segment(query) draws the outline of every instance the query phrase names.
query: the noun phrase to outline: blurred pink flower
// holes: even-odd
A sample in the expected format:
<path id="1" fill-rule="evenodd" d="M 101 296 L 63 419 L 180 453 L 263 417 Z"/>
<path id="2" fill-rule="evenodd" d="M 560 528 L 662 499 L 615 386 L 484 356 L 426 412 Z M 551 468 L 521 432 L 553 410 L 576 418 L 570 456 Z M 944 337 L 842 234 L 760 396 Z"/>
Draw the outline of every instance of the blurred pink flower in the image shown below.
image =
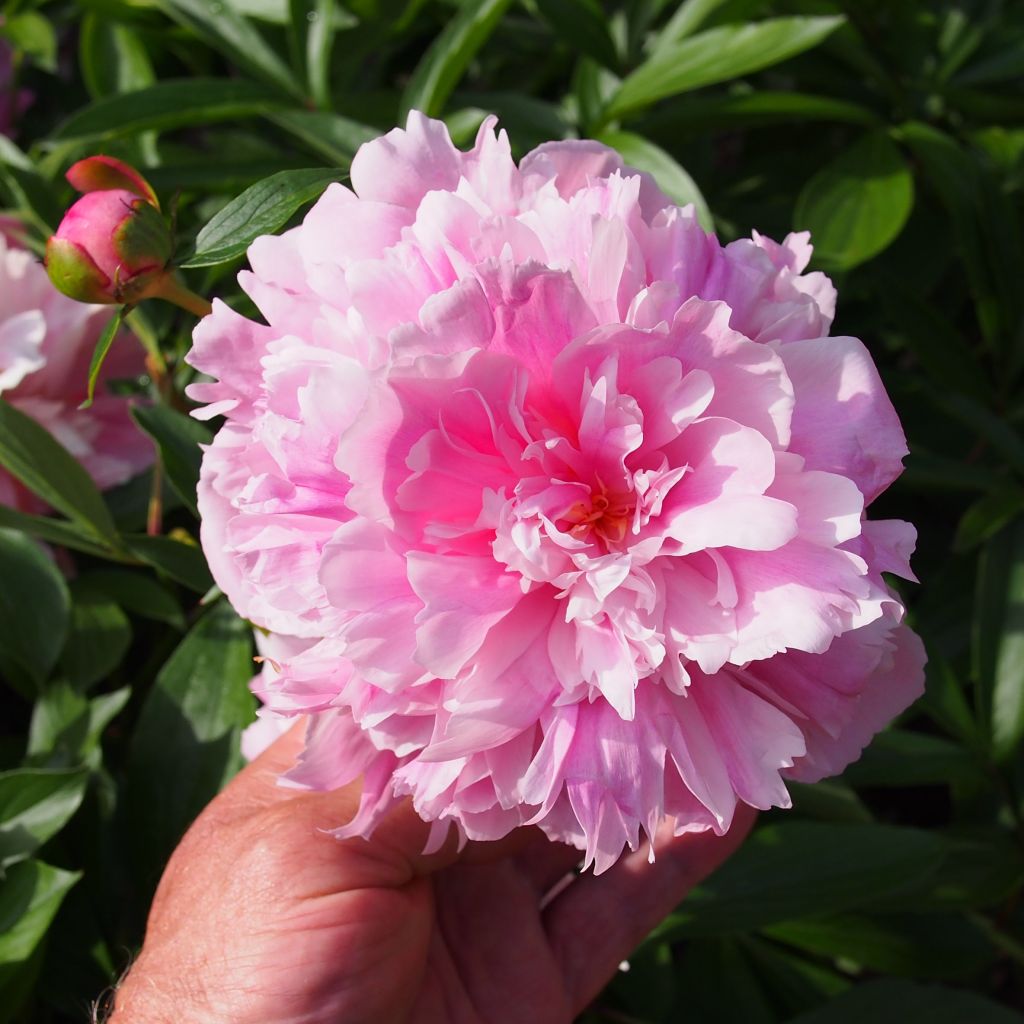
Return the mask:
<path id="1" fill-rule="evenodd" d="M 827 277 L 804 273 L 811 250 L 806 235 L 790 235 L 781 245 L 757 235 L 724 247 L 609 149 L 592 142 L 547 143 L 514 165 L 506 138 L 488 120 L 469 154 L 454 149 L 443 124 L 413 113 L 406 127 L 362 147 L 351 167 L 352 190 L 333 184 L 297 229 L 254 242 L 241 281 L 268 323 L 251 322 L 222 304 L 196 328 L 192 364 L 217 380 L 191 388 L 205 415 L 228 418 L 205 457 L 199 491 L 204 545 L 217 581 L 242 615 L 290 640 L 254 686 L 273 714 L 312 714 L 305 752 L 289 779 L 313 787 L 334 787 L 363 776 L 362 806 L 338 835 L 368 834 L 396 799 L 408 794 L 440 843 L 452 822 L 464 838 L 493 839 L 526 822 L 579 847 L 601 872 L 669 815 L 678 831 L 729 829 L 738 800 L 760 808 L 790 804 L 783 778 L 812 780 L 844 768 L 875 732 L 921 693 L 923 654 L 881 572 L 909 573 L 915 533 L 905 522 L 866 522 L 863 508 L 900 473 L 905 439 L 869 354 L 856 338 L 828 337 L 836 295 Z"/>
<path id="2" fill-rule="evenodd" d="M 0 36 L 0 135 L 12 137 L 16 134 L 18 120 L 34 101 L 34 95 L 30 90 L 14 87 L 15 74 L 13 50 L 9 42 Z M 0 15 L 0 24 L 5 20 Z"/>
<path id="3" fill-rule="evenodd" d="M 127 399 L 106 393 L 104 380 L 133 377 L 145 372 L 141 346 L 126 332 L 116 340 L 107 358 L 91 409 L 77 409 L 86 396 L 88 369 L 95 344 L 112 314 L 109 308 L 85 305 L 63 296 L 53 286 L 35 255 L 16 246 L 9 220 L 0 225 L 0 397 L 47 428 L 82 464 L 102 489 L 121 483 L 153 462 L 153 444 L 132 423 Z M 46 511 L 43 503 L 0 468 L 0 503 L 30 512 Z"/>

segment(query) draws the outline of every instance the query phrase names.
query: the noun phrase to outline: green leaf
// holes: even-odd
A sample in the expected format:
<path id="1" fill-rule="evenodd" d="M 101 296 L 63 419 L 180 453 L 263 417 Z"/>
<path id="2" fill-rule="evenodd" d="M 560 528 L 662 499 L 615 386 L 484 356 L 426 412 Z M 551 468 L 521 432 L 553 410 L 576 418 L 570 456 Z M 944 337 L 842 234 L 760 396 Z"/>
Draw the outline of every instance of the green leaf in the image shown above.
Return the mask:
<path id="1" fill-rule="evenodd" d="M 651 56 L 661 53 L 694 33 L 719 9 L 726 5 L 730 0 L 685 0 L 677 8 L 671 17 L 653 38 L 649 50 Z"/>
<path id="2" fill-rule="evenodd" d="M 713 218 L 700 189 L 685 169 L 668 153 L 656 145 L 633 133 L 607 130 L 599 134 L 598 139 L 619 152 L 628 164 L 653 176 L 661 189 L 668 197 L 681 206 L 693 204 L 702 227 L 707 231 L 713 230 Z"/>
<path id="3" fill-rule="evenodd" d="M 90 699 L 65 680 L 56 680 L 45 688 L 34 704 L 29 732 L 28 755 L 35 759 L 46 758 L 46 764 L 61 763 L 74 765 L 86 759 L 94 768 L 90 756 L 99 746 L 103 730 L 126 705 L 132 692 L 128 687 Z"/>
<path id="4" fill-rule="evenodd" d="M 975 672 L 987 710 L 990 726 L 993 757 L 1000 760 L 1010 757 L 1016 752 L 1024 734 L 1024 570 L 1024 517 L 1019 517 L 985 545 L 979 567 L 973 645 Z"/>
<path id="5" fill-rule="evenodd" d="M 69 635 L 59 658 L 59 666 L 63 675 L 77 688 L 86 689 L 110 674 L 122 661 L 131 643 L 132 633 L 129 621 L 117 603 L 102 593 L 82 585 L 76 580 L 71 582 L 72 603 Z"/>
<path id="6" fill-rule="evenodd" d="M 820 1007 L 793 1019 L 789 1024 L 863 1024 L 867 1020 L 873 1024 L 903 1024 L 926 1021 L 930 1024 L 1022 1024 L 1024 1017 L 971 992 L 892 979 L 880 979 L 863 983 L 835 997 Z"/>
<path id="7" fill-rule="evenodd" d="M 685 1020 L 723 1024 L 774 1024 L 779 1019 L 773 1009 L 762 979 L 753 968 L 743 944 L 732 937 L 711 936 L 687 942 L 685 953 L 677 970 L 675 1014 L 665 1016 L 664 1020 L 676 1022 Z"/>
<path id="8" fill-rule="evenodd" d="M 814 955 L 847 960 L 869 970 L 928 980 L 969 979 L 989 967 L 994 959 L 994 950 L 981 928 L 962 915 L 947 912 L 926 914 L 857 915 L 851 914 L 774 924 L 765 929 L 767 935 Z"/>
<path id="9" fill-rule="evenodd" d="M 615 44 L 609 32 L 607 17 L 596 0 L 536 0 L 539 12 L 552 28 L 559 39 L 568 45 L 571 53 L 586 53 L 600 64 L 614 71 L 618 68 L 619 58 Z"/>
<path id="10" fill-rule="evenodd" d="M 304 144 L 309 151 L 320 156 L 340 168 L 347 168 L 359 147 L 380 135 L 379 131 L 345 117 L 327 112 L 289 109 L 282 111 L 271 111 L 265 115 L 267 119 Z"/>
<path id="11" fill-rule="evenodd" d="M 1002 417 L 966 395 L 953 392 L 939 392 L 928 395 L 942 412 L 959 420 L 969 428 L 973 434 L 986 441 L 1019 473 L 1024 474 L 1024 437 Z M 972 467 L 964 466 L 965 472 Z"/>
<path id="12" fill-rule="evenodd" d="M 122 323 L 124 308 L 117 310 L 106 326 L 98 339 L 91 358 L 88 374 L 87 391 L 86 399 L 79 406 L 80 410 L 88 409 L 93 404 L 95 386 L 107 354 Z"/>
<path id="13" fill-rule="evenodd" d="M 5 868 L 32 855 L 38 848 L 62 829 L 80 806 L 88 779 L 88 769 L 79 767 L 69 770 L 51 770 L 39 768 L 24 768 L 0 773 L 0 868 Z"/>
<path id="14" fill-rule="evenodd" d="M 810 960 L 796 952 L 755 935 L 746 935 L 739 940 L 764 988 L 772 999 L 772 1004 L 784 1006 L 785 1020 L 789 1020 L 791 1014 L 802 1012 L 849 988 L 849 983 L 846 977 L 817 960 Z M 772 1014 L 772 1022 L 779 1018 Z"/>
<path id="15" fill-rule="evenodd" d="M 212 438 L 210 430 L 201 423 L 164 405 L 134 407 L 131 411 L 133 417 L 142 429 L 154 439 L 159 450 L 163 465 L 172 486 L 194 515 L 198 515 L 196 492 L 202 458 L 201 444 L 209 444 Z"/>
<path id="16" fill-rule="evenodd" d="M 70 610 L 70 596 L 63 578 L 51 560 L 37 544 L 21 534 L 7 529 L 0 529 L 0 620 L 0 655 L 13 661 L 28 674 L 37 687 L 43 684 L 56 664 L 68 630 Z"/>
<path id="17" fill-rule="evenodd" d="M 694 35 L 656 54 L 625 79 L 613 97 L 605 113 L 606 121 L 622 117 L 669 96 L 747 75 L 782 62 L 819 44 L 845 21 L 842 17 L 794 17 L 770 19 L 756 23 L 724 26 Z"/>
<path id="18" fill-rule="evenodd" d="M 976 722 L 967 701 L 964 688 L 949 662 L 932 651 L 926 666 L 926 690 L 918 706 L 946 731 L 972 749 L 976 749 L 978 745 L 978 731 Z"/>
<path id="19" fill-rule="evenodd" d="M 880 117 L 868 108 L 845 100 L 793 92 L 759 90 L 755 91 L 738 91 L 724 95 L 684 96 L 651 113 L 645 124 L 692 128 L 701 126 L 720 131 L 727 127 L 756 126 L 775 123 L 790 124 L 795 121 L 830 121 L 875 126 L 880 123 Z"/>
<path id="20" fill-rule="evenodd" d="M 977 782 L 982 775 L 982 769 L 974 756 L 961 745 L 936 736 L 896 729 L 890 729 L 878 734 L 859 760 L 846 769 L 842 777 L 853 786 L 872 786 L 879 787 L 932 785 L 961 782 Z"/>
<path id="21" fill-rule="evenodd" d="M 101 541 L 114 541 L 116 536 L 115 526 L 99 492 L 89 475 L 67 450 L 33 419 L 0 398 L 0 463 L 28 488 L 68 518 L 82 526 Z"/>
<path id="22" fill-rule="evenodd" d="M 862 907 L 868 894 L 873 900 L 922 882 L 940 863 L 947 849 L 939 836 L 913 829 L 871 824 L 826 824 L 795 822 L 761 827 L 711 878 L 691 892 L 680 909 L 656 930 L 655 935 L 664 938 L 742 931 L 781 921 Z"/>
<path id="23" fill-rule="evenodd" d="M 205 594 L 214 584 L 201 548 L 193 543 L 186 543 L 169 536 L 130 535 L 124 538 L 126 546 L 133 555 L 198 593 Z"/>
<path id="24" fill-rule="evenodd" d="M 947 211 L 965 274 L 969 283 L 977 318 L 988 347 L 999 356 L 1007 352 L 1015 362 L 1021 354 L 1010 351 L 1024 313 L 1024 297 L 1019 282 L 1024 272 L 1024 247 L 1017 210 L 982 160 L 944 132 L 920 122 L 909 122 L 898 127 L 899 136 L 920 164 L 923 175 Z"/>
<path id="25" fill-rule="evenodd" d="M 869 823 L 874 820 L 870 812 L 853 789 L 841 779 L 828 779 L 812 784 L 806 784 L 787 780 L 786 786 L 793 800 L 793 811 L 801 816 L 823 821 L 854 823 Z"/>
<path id="26" fill-rule="evenodd" d="M 918 449 L 906 457 L 904 473 L 897 485 L 914 490 L 924 490 L 935 489 L 945 491 L 984 491 L 1000 485 L 1004 479 L 1001 474 L 986 466 L 968 464 L 960 460 L 945 457 Z"/>
<path id="27" fill-rule="evenodd" d="M 282 98 L 268 87 L 243 79 L 192 78 L 179 80 L 165 80 L 142 90 L 100 99 L 76 112 L 59 126 L 54 135 L 55 140 L 100 140 L 135 134 L 148 129 L 163 130 L 228 121 L 264 114 L 282 105 Z"/>
<path id="28" fill-rule="evenodd" d="M 203 43 L 222 54 L 244 71 L 296 99 L 304 100 L 304 91 L 282 60 L 248 19 L 223 3 L 212 4 L 203 0 L 157 0 L 157 4 L 171 18 L 196 34 Z"/>
<path id="29" fill-rule="evenodd" d="M 1024 488 L 1015 484 L 1007 483 L 983 496 L 968 507 L 958 524 L 953 543 L 953 551 L 960 553 L 970 551 L 991 537 L 1024 511 Z"/>
<path id="30" fill-rule="evenodd" d="M 418 110 L 431 117 L 440 116 L 446 101 L 462 76 L 470 61 L 492 34 L 508 8 L 511 0 L 462 0 L 457 13 L 432 43 L 417 65 L 402 96 L 400 122 L 404 124 L 407 114 L 412 110 Z"/>
<path id="31" fill-rule="evenodd" d="M 966 86 L 984 85 L 1009 80 L 1019 80 L 1024 73 L 1024 40 L 1019 32 L 1016 38 L 1006 47 L 984 56 L 957 73 L 954 80 L 957 85 Z"/>
<path id="32" fill-rule="evenodd" d="M 502 127 L 508 131 L 514 152 L 523 153 L 549 140 L 566 137 L 570 134 L 572 124 L 564 109 L 554 104 L 536 98 L 513 92 L 460 92 L 455 95 L 454 100 L 477 110 L 479 114 L 478 125 L 488 113 L 493 113 L 499 117 Z"/>
<path id="33" fill-rule="evenodd" d="M 314 169 L 283 171 L 253 185 L 219 211 L 200 231 L 196 239 L 195 251 L 180 264 L 186 268 L 218 265 L 242 256 L 253 240 L 262 235 L 274 233 L 299 209 L 319 197 L 328 185 L 343 176 L 338 170 Z"/>
<path id="34" fill-rule="evenodd" d="M 138 616 L 169 624 L 182 632 L 186 625 L 184 615 L 175 597 L 159 582 L 147 575 L 127 569 L 112 568 L 95 570 L 78 577 L 80 587 L 103 594 L 117 602 L 121 608 Z"/>
<path id="35" fill-rule="evenodd" d="M 0 528 L 14 529 L 45 541 L 99 557 L 110 557 L 110 550 L 96 539 L 91 531 L 86 532 L 80 525 L 48 516 L 38 516 L 22 513 L 12 508 L 0 505 Z"/>
<path id="36" fill-rule="evenodd" d="M 241 729 L 253 720 L 254 702 L 247 686 L 254 672 L 251 627 L 239 618 L 224 601 L 215 604 L 192 628 L 164 666 L 146 700 L 133 737 L 128 771 L 134 829 L 146 851 L 144 859 L 147 868 L 159 869 L 189 823 L 240 767 L 239 738 Z"/>
<path id="37" fill-rule="evenodd" d="M 334 40 L 337 7 L 334 0 L 289 0 L 288 29 L 293 66 L 306 81 L 309 95 L 318 108 L 328 111 L 331 107 L 331 54 Z"/>
<path id="38" fill-rule="evenodd" d="M 13 45 L 14 49 L 27 55 L 36 65 L 52 74 L 57 72 L 57 38 L 52 20 L 35 11 L 27 11 L 22 13 L 9 15 L 0 23 L 0 35 L 8 38 Z"/>
<path id="39" fill-rule="evenodd" d="M 810 229 L 817 263 L 829 270 L 846 270 L 866 261 L 886 248 L 901 232 L 913 206 L 913 178 L 901 153 L 884 132 L 876 131 L 866 135 L 836 160 L 816 173 L 805 186 L 798 198 L 794 218 L 796 229 Z"/>
<path id="40" fill-rule="evenodd" d="M 978 400 L 986 401 L 991 390 L 976 352 L 958 327 L 931 302 L 927 301 L 904 281 L 894 280 L 889 277 L 882 299 L 885 311 L 885 320 L 899 329 L 898 338 L 915 356 L 921 368 L 939 391 L 961 391 Z"/>
<path id="41" fill-rule="evenodd" d="M 973 910 L 997 907 L 1024 883 L 1024 869 L 1019 846 L 1012 835 L 993 827 L 977 828 L 973 834 L 964 833 L 943 837 L 944 856 L 935 870 L 929 871 L 903 889 L 880 894 L 877 899 L 872 895 L 869 905 L 879 910 L 913 912 L 955 910 Z M 852 909 L 862 909 L 863 904 Z"/>
<path id="42" fill-rule="evenodd" d="M 0 1008 L 0 1014 L 7 1018 L 16 1007 L 12 1005 L 14 993 L 18 991 L 22 972 L 44 938 L 66 894 L 81 877 L 80 873 L 62 870 L 38 861 L 26 861 L 13 866 L 0 883 Z"/>
<path id="43" fill-rule="evenodd" d="M 79 39 L 79 56 L 82 75 L 92 97 L 97 98 L 130 92 L 144 88 L 154 83 L 154 74 L 147 50 L 139 35 L 130 27 L 103 17 L 94 12 L 88 12 L 83 19 Z"/>

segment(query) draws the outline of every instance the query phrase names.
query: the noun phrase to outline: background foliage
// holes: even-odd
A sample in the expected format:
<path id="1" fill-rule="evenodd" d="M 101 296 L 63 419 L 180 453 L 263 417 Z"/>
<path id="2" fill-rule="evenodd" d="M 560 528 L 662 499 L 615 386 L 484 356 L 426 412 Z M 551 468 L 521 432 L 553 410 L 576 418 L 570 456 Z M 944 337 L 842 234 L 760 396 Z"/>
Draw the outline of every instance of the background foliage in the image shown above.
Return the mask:
<path id="1" fill-rule="evenodd" d="M 486 111 L 498 112 L 518 154 L 549 137 L 593 136 L 613 144 L 679 201 L 693 201 L 722 237 L 812 229 L 818 266 L 834 274 L 842 296 L 837 329 L 868 341 L 902 416 L 912 449 L 903 478 L 876 504 L 875 515 L 913 519 L 922 532 L 915 566 L 925 585 L 905 591 L 930 653 L 927 694 L 840 779 L 794 790 L 795 811 L 766 814 L 748 845 L 654 933 L 587 1016 L 590 1021 L 745 1024 L 925 1021 L 973 1024 L 1019 1021 L 1024 999 L 1024 754 L 1024 248 L 1024 4 L 982 0 L 464 0 L 7 0 L 1 31 L 15 50 L 18 83 L 36 96 L 11 142 L 0 135 L 0 205 L 28 217 L 41 242 L 71 198 L 61 174 L 74 159 L 100 150 L 136 163 L 177 211 L 178 257 L 194 290 L 244 304 L 232 277 L 251 237 L 283 226 L 345 170 L 356 147 L 417 108 L 445 117 L 458 143 L 468 142 Z M 184 416 L 190 317 L 150 302 L 129 320 L 155 353 L 155 380 L 137 382 L 156 402 L 136 415 L 163 457 L 163 535 L 144 534 L 149 478 L 102 496 L 56 441 L 0 400 L 0 462 L 58 510 L 50 519 L 0 512 L 0 1021 L 77 1022 L 138 946 L 149 896 L 168 853 L 194 814 L 239 766 L 238 732 L 250 719 L 251 632 L 214 593 L 196 539 L 194 485 L 205 428 Z M 72 551 L 70 579 L 32 541 L 32 537 Z"/>

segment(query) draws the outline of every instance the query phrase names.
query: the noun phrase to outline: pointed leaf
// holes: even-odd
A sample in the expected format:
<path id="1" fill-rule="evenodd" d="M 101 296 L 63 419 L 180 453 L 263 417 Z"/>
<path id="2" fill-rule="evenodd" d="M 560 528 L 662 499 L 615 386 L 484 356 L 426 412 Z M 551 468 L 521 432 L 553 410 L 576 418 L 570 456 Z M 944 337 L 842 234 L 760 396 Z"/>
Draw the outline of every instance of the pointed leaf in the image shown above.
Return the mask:
<path id="1" fill-rule="evenodd" d="M 418 64 L 402 96 L 400 121 L 404 122 L 409 110 L 418 110 L 432 117 L 440 116 L 448 98 L 471 60 L 492 34 L 508 8 L 511 0 L 462 0 L 457 13 L 444 30 L 433 42 Z"/>
<path id="2" fill-rule="evenodd" d="M 191 30 L 206 45 L 222 54 L 238 67 L 295 99 L 304 100 L 304 92 L 285 64 L 248 18 L 223 3 L 212 4 L 203 0 L 158 0 L 157 5 L 179 24 Z"/>
<path id="3" fill-rule="evenodd" d="M 86 399 L 80 404 L 79 408 L 85 410 L 93 404 L 95 386 L 106 357 L 123 320 L 124 308 L 118 310 L 108 323 L 98 339 L 91 358 L 88 374 L 87 391 Z"/>
<path id="4" fill-rule="evenodd" d="M 790 1024 L 863 1024 L 866 1020 L 874 1024 L 907 1024 L 912 1020 L 932 1024 L 1024 1024 L 1024 1016 L 1000 1006 L 972 992 L 893 979 L 878 979 L 861 984 L 831 999 L 820 1007 L 792 1019 Z"/>
<path id="5" fill-rule="evenodd" d="M 81 876 L 77 873 L 63 870 L 38 861 L 27 861 L 13 866 L 0 882 L 0 1004 L 6 1014 L 11 1008 L 11 996 L 17 991 L 21 973 L 43 939 L 66 894 Z"/>
<path id="6" fill-rule="evenodd" d="M 185 629 L 185 618 L 176 598 L 160 583 L 148 575 L 127 569 L 111 568 L 92 571 L 79 577 L 77 582 L 82 589 L 103 594 L 117 602 L 124 610 L 138 616 L 166 623 L 181 631 Z"/>
<path id="7" fill-rule="evenodd" d="M 186 543 L 169 536 L 130 535 L 124 538 L 127 547 L 133 555 L 198 593 L 204 594 L 214 585 L 202 549 L 194 543 Z"/>
<path id="8" fill-rule="evenodd" d="M 741 931 L 784 920 L 790 920 L 862 906 L 868 893 L 873 900 L 920 884 L 940 864 L 947 849 L 939 836 L 914 829 L 872 824 L 819 824 L 794 822 L 761 827 L 711 878 L 692 891 L 678 911 L 655 931 L 662 938 Z"/>
<path id="9" fill-rule="evenodd" d="M 843 17 L 794 17 L 768 19 L 757 23 L 724 26 L 694 35 L 657 53 L 626 78 L 612 98 L 605 114 L 606 121 L 622 117 L 669 96 L 747 75 L 782 62 L 817 45 L 844 23 Z"/>
<path id="10" fill-rule="evenodd" d="M 308 151 L 321 157 L 340 168 L 347 168 L 359 147 L 379 135 L 379 131 L 351 119 L 329 112 L 290 109 L 265 113 L 266 118 L 304 144 Z"/>
<path id="11" fill-rule="evenodd" d="M 162 81 L 144 89 L 103 98 L 77 111 L 59 126 L 53 137 L 58 140 L 81 139 L 105 139 L 134 134 L 148 129 L 159 130 L 236 120 L 265 113 L 286 103 L 278 93 L 264 85 L 244 79 L 198 78 Z"/>
<path id="12" fill-rule="evenodd" d="M 35 850 L 62 829 L 81 804 L 89 774 L 88 769 L 80 767 L 69 770 L 26 768 L 0 772 L 0 867 L 4 868 L 33 854 Z"/>
<path id="13" fill-rule="evenodd" d="M 609 31 L 607 16 L 596 0 L 537 0 L 537 7 L 542 17 L 550 24 L 558 38 L 568 44 L 571 52 L 587 54 L 601 65 L 614 71 L 618 68 L 619 59 L 615 44 Z"/>
<path id="14" fill-rule="evenodd" d="M 89 475 L 67 450 L 33 419 L 0 398 L 0 463 L 27 487 L 68 518 L 80 524 L 101 541 L 113 541 L 116 537 L 115 526 L 99 492 Z"/>
<path id="15" fill-rule="evenodd" d="M 189 632 L 162 669 L 144 705 L 133 737 L 129 773 L 133 819 L 147 869 L 158 869 L 192 820 L 240 766 L 239 739 L 241 729 L 252 721 L 254 701 L 247 688 L 254 671 L 251 627 L 237 616 L 223 600 L 212 607 Z"/>
<path id="16" fill-rule="evenodd" d="M 45 758 L 47 764 L 65 763 L 76 764 L 89 757 L 99 745 L 103 730 L 123 709 L 132 693 L 129 687 L 90 698 L 73 688 L 66 680 L 57 680 L 46 687 L 35 703 L 29 733 L 28 753 L 30 757 Z"/>
<path id="17" fill-rule="evenodd" d="M 992 752 L 997 759 L 1009 758 L 1017 752 L 1024 733 L 1024 578 L 1024 517 L 1019 517 L 985 545 L 979 567 L 974 642 L 975 672 L 990 723 Z"/>
<path id="18" fill-rule="evenodd" d="M 218 265 L 242 256 L 252 241 L 261 235 L 275 233 L 300 208 L 318 198 L 330 183 L 343 177 L 341 172 L 329 169 L 316 168 L 279 172 L 250 187 L 220 210 L 200 231 L 196 239 L 195 251 L 179 265 L 186 267 L 198 267 Z"/>

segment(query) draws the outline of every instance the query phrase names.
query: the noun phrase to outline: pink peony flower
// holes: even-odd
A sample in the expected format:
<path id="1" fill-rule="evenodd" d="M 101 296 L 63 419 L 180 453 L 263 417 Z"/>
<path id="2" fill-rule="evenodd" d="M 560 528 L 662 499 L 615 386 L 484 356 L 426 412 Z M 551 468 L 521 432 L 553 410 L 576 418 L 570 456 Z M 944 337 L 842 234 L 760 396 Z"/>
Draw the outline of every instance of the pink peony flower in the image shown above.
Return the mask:
<path id="1" fill-rule="evenodd" d="M 116 340 L 107 358 L 91 409 L 77 409 L 86 396 L 88 371 L 94 347 L 111 314 L 111 310 L 74 301 L 57 292 L 34 255 L 16 246 L 10 221 L 0 225 L 0 396 L 49 430 L 82 464 L 102 489 L 121 483 L 153 462 L 153 444 L 131 423 L 128 400 L 106 392 L 102 381 L 136 376 L 144 372 L 143 354 L 138 344 L 128 334 Z M 0 468 L 0 503 L 33 513 L 45 511 L 43 503 Z"/>
<path id="2" fill-rule="evenodd" d="M 443 124 L 413 113 L 406 127 L 362 147 L 351 166 L 352 190 L 333 184 L 298 228 L 254 242 L 241 283 L 267 320 L 256 324 L 221 304 L 196 328 L 192 365 L 217 380 L 194 385 L 190 394 L 226 422 L 205 454 L 199 491 L 204 546 L 217 581 L 243 616 L 289 639 L 254 687 L 274 715 L 312 715 L 304 757 L 288 777 L 300 785 L 334 788 L 362 775 L 362 807 L 338 835 L 367 835 L 396 800 L 409 795 L 439 843 L 453 823 L 463 838 L 494 839 L 527 822 L 579 848 L 600 872 L 669 816 L 678 832 L 728 829 L 739 800 L 758 808 L 790 805 L 784 779 L 813 780 L 844 768 L 877 730 L 922 692 L 923 651 L 882 571 L 908 576 L 915 533 L 907 523 L 866 521 L 864 507 L 899 475 L 906 448 L 898 420 L 865 347 L 853 337 L 828 337 L 836 295 L 826 276 L 804 273 L 811 251 L 806 233 L 776 243 L 758 235 L 724 247 L 609 149 L 592 142 L 546 143 L 514 165 L 505 135 L 486 122 L 469 154 L 454 149 Z"/>

